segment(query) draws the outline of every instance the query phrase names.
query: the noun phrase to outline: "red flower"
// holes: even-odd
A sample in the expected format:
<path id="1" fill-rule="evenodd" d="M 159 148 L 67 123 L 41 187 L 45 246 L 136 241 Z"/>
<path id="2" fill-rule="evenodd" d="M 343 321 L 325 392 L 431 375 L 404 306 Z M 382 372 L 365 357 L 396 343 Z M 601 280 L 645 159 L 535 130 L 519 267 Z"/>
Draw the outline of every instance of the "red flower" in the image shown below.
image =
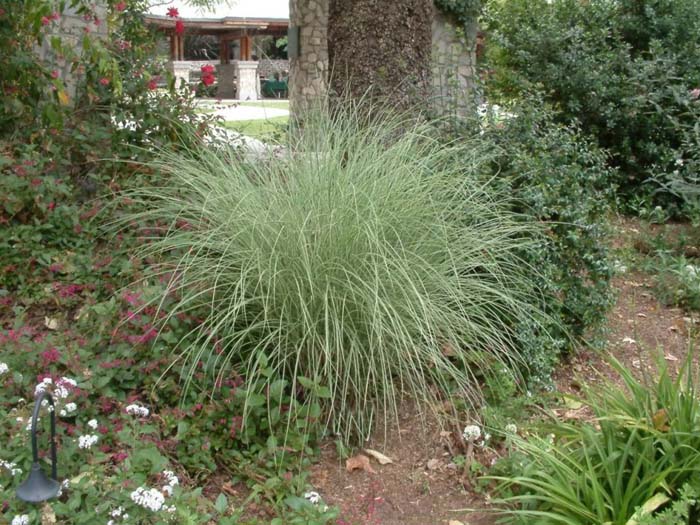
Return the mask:
<path id="1" fill-rule="evenodd" d="M 176 34 L 181 35 L 184 33 L 185 28 L 184 24 L 182 20 L 177 20 L 175 24 L 175 30 Z"/>
<path id="2" fill-rule="evenodd" d="M 157 79 L 153 78 L 150 80 L 149 81 L 147 86 L 149 90 L 153 90 L 157 89 L 158 85 Z"/>
<path id="3" fill-rule="evenodd" d="M 201 72 L 204 73 L 213 73 L 215 69 L 213 65 L 211 64 L 206 64 L 201 66 Z"/>
<path id="4" fill-rule="evenodd" d="M 43 16 L 41 19 L 41 24 L 44 26 L 49 25 L 51 22 L 50 18 Z"/>
<path id="5" fill-rule="evenodd" d="M 125 10 L 127 6 L 126 3 L 127 2 L 121 1 L 116 4 L 115 5 L 115 9 L 116 11 L 121 12 Z"/>
<path id="6" fill-rule="evenodd" d="M 53 79 L 57 79 L 59 76 L 59 72 L 56 70 L 52 70 L 51 75 L 51 76 Z"/>
<path id="7" fill-rule="evenodd" d="M 171 18 L 175 18 L 179 17 L 179 13 L 178 9 L 174 7 L 170 7 L 167 11 L 167 16 Z"/>
<path id="8" fill-rule="evenodd" d="M 108 78 L 102 77 L 101 79 L 100 77 L 99 83 L 104 86 L 110 85 L 109 84 L 110 82 Z"/>

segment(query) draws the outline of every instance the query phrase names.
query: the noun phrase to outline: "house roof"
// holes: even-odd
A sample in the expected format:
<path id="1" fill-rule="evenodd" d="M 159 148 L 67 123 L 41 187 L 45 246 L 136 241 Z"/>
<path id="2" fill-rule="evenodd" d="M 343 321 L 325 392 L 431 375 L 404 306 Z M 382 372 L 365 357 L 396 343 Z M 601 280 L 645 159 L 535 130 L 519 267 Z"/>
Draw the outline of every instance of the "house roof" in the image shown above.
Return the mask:
<path id="1" fill-rule="evenodd" d="M 271 20 L 289 21 L 289 0 L 222 0 L 215 2 L 212 8 L 208 9 L 187 5 L 184 0 L 153 0 L 152 5 L 147 12 L 147 17 L 153 19 L 166 18 L 168 8 L 176 7 L 182 19 L 195 21 L 210 22 L 238 19 Z"/>

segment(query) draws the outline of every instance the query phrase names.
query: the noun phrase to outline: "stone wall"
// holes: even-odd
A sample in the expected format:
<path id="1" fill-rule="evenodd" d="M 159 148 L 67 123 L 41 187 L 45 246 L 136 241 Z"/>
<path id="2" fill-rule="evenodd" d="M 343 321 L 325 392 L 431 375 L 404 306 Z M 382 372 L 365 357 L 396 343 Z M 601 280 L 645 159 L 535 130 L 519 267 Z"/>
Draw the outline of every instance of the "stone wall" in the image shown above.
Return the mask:
<path id="1" fill-rule="evenodd" d="M 76 72 L 71 71 L 71 64 L 55 53 L 50 44 L 51 37 L 58 36 L 66 47 L 75 49 L 78 54 L 82 46 L 82 39 L 87 31 L 99 37 L 107 37 L 107 25 L 106 21 L 107 9 L 105 1 L 96 1 L 93 6 L 94 15 L 101 22 L 96 24 L 94 19 L 86 20 L 82 15 L 78 14 L 75 8 L 67 7 L 40 45 L 38 46 L 37 51 L 42 60 L 46 62 L 51 68 L 57 70 L 65 85 L 67 92 L 71 99 L 75 98 L 79 79 Z"/>
<path id="2" fill-rule="evenodd" d="M 289 76 L 290 65 L 288 60 L 280 59 L 260 59 L 258 67 L 258 73 L 261 78 L 272 79 L 276 73 L 279 73 L 281 79 Z"/>
<path id="3" fill-rule="evenodd" d="M 476 61 L 477 27 L 476 20 L 460 35 L 453 23 L 440 12 L 434 8 L 432 30 L 432 66 L 431 70 L 432 96 L 432 105 L 437 114 L 441 116 L 464 116 L 474 105 L 476 98 L 475 82 L 476 76 Z"/>
<path id="4" fill-rule="evenodd" d="M 290 76 L 289 89 L 290 109 L 294 115 L 300 115 L 309 104 L 324 97 L 327 91 L 328 55 L 327 33 L 328 29 L 328 0 L 290 0 L 290 27 L 300 27 L 299 42 L 299 56 L 290 60 Z"/>

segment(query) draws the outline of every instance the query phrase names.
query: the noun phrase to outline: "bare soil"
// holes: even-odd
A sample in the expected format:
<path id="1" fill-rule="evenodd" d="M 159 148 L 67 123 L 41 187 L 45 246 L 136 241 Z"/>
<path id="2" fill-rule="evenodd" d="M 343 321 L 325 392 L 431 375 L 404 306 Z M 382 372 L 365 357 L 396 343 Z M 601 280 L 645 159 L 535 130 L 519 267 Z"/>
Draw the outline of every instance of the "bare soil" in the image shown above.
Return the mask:
<path id="1" fill-rule="evenodd" d="M 373 473 L 362 470 L 347 471 L 332 442 L 326 443 L 322 448 L 321 460 L 312 468 L 311 481 L 326 503 L 341 508 L 340 525 L 493 525 L 497 518 L 488 511 L 488 495 L 480 493 L 478 484 L 468 479 L 451 461 L 450 436 L 436 425 L 427 424 L 408 406 L 397 428 L 389 428 L 388 439 L 373 440 L 365 447 L 379 450 L 395 461 L 384 466 L 371 459 Z M 618 296 L 616 304 L 609 314 L 605 335 L 606 340 L 605 351 L 613 354 L 628 367 L 642 375 L 654 375 L 658 356 L 662 355 L 672 369 L 680 366 L 687 354 L 691 339 L 692 327 L 697 324 L 698 315 L 661 304 L 654 295 L 652 277 L 639 272 L 624 272 L 612 282 Z M 615 380 L 601 353 L 583 347 L 579 352 L 562 363 L 555 378 L 559 393 L 579 394 L 582 384 L 600 381 L 601 374 Z M 625 250 L 633 251 L 644 245 L 641 229 L 635 221 L 624 220 L 618 224 L 614 245 L 621 253 Z M 480 462 L 487 465 L 499 452 L 491 451 L 492 457 L 479 457 Z M 585 410 L 577 417 L 586 417 Z"/>

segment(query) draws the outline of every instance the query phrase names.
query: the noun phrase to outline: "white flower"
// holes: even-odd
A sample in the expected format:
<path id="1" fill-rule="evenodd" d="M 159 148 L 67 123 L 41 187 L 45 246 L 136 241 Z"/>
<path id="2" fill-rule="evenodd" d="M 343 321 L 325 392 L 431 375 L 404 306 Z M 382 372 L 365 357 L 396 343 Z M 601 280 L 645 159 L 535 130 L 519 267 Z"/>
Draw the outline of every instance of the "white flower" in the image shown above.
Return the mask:
<path id="1" fill-rule="evenodd" d="M 96 430 L 98 427 L 98 423 L 96 419 L 90 419 L 92 420 L 88 421 L 87 426 L 94 430 Z"/>
<path id="2" fill-rule="evenodd" d="M 22 469 L 18 468 L 17 467 L 16 463 L 12 462 L 5 461 L 0 459 L 0 467 L 5 469 L 10 472 L 12 476 L 18 475 L 22 474 Z"/>
<path id="3" fill-rule="evenodd" d="M 119 507 L 113 510 L 112 509 L 111 516 L 117 518 L 122 516 L 124 510 L 122 506 L 119 506 Z"/>
<path id="4" fill-rule="evenodd" d="M 636 344 L 636 341 L 633 339 L 629 337 L 624 337 L 626 338 L 623 338 L 622 342 L 628 344 Z"/>
<path id="5" fill-rule="evenodd" d="M 84 435 L 80 436 L 78 442 L 79 448 L 84 449 L 90 449 L 98 440 L 100 436 L 92 434 L 93 435 L 87 434 L 89 435 Z"/>
<path id="6" fill-rule="evenodd" d="M 517 432 L 518 430 L 516 425 L 511 423 L 512 424 L 507 424 L 505 427 L 505 432 L 508 434 L 517 434 Z"/>
<path id="7" fill-rule="evenodd" d="M 70 488 L 70 479 L 66 479 L 62 481 L 58 491 L 57 496 L 58 497 L 62 496 L 63 492 L 68 489 Z"/>
<path id="8" fill-rule="evenodd" d="M 317 504 L 321 501 L 321 497 L 319 493 L 315 491 L 309 491 L 304 494 L 304 498 L 306 499 L 313 504 Z"/>
<path id="9" fill-rule="evenodd" d="M 53 380 L 49 377 L 43 379 L 40 383 L 36 385 L 35 390 L 35 397 L 40 393 L 46 391 L 49 386 L 53 384 Z"/>
<path id="10" fill-rule="evenodd" d="M 25 514 L 21 515 L 15 515 L 11 523 L 11 525 L 29 525 L 29 516 Z"/>
<path id="11" fill-rule="evenodd" d="M 132 404 L 127 406 L 125 410 L 127 414 L 135 415 L 141 417 L 147 417 L 150 412 L 148 408 L 136 404 Z"/>
<path id="12" fill-rule="evenodd" d="M 2 375 L 8 372 L 9 370 L 9 368 L 7 364 L 3 362 L 0 362 L 0 375 Z"/>
<path id="13" fill-rule="evenodd" d="M 130 496 L 135 503 L 154 512 L 159 511 L 163 506 L 165 498 L 161 492 L 156 489 L 147 489 L 143 487 L 140 487 L 132 492 Z"/>
<path id="14" fill-rule="evenodd" d="M 178 478 L 174 473 L 174 472 L 169 470 L 165 470 L 162 474 L 166 479 L 167 481 L 167 485 L 172 486 L 170 487 L 175 486 L 179 484 L 179 480 Z"/>
<path id="15" fill-rule="evenodd" d="M 463 432 L 463 436 L 464 440 L 470 442 L 474 442 L 480 438 L 481 434 L 481 428 L 477 425 L 469 425 L 464 428 Z"/>

